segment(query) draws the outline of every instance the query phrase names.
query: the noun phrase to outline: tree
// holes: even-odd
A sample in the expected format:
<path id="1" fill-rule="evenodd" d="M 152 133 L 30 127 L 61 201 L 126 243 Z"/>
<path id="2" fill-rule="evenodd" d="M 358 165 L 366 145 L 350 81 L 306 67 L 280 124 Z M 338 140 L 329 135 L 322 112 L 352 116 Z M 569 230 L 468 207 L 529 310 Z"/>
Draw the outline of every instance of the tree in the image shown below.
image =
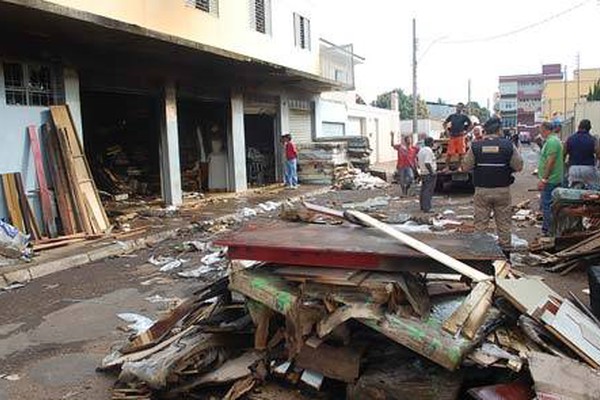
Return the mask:
<path id="1" fill-rule="evenodd" d="M 587 100 L 590 101 L 600 101 L 600 78 L 589 91 L 587 96 Z"/>
<path id="2" fill-rule="evenodd" d="M 469 110 L 469 114 L 472 115 L 476 116 L 480 121 L 483 124 L 486 120 L 490 118 L 490 112 L 487 108 L 483 107 L 480 106 L 477 101 L 473 101 L 467 104 L 467 110 Z"/>
<path id="3" fill-rule="evenodd" d="M 402 89 L 398 88 L 391 91 L 378 95 L 375 101 L 371 103 L 372 106 L 380 108 L 391 109 L 391 96 L 394 92 L 398 93 L 400 113 L 400 119 L 405 120 L 412 119 L 413 114 L 412 95 L 406 95 Z M 420 98 L 417 99 L 417 112 L 418 118 L 423 119 L 428 118 L 429 115 L 426 103 Z"/>

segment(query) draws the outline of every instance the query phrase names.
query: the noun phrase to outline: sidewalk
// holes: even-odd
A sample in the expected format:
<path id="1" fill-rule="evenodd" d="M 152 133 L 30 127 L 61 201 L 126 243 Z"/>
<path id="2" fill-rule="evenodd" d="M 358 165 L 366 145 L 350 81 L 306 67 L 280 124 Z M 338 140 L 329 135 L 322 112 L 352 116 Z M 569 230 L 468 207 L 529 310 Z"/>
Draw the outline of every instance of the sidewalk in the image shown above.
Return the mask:
<path id="1" fill-rule="evenodd" d="M 13 266 L 0 267 L 0 290 L 14 284 L 25 283 L 31 280 L 57 272 L 84 265 L 91 262 L 134 252 L 148 246 L 152 246 L 163 241 L 177 237 L 181 230 L 193 230 L 204 224 L 221 222 L 240 217 L 238 213 L 245 208 L 258 212 L 262 211 L 260 204 L 268 202 L 281 202 L 287 200 L 296 201 L 303 197 L 316 195 L 330 191 L 330 186 L 303 185 L 294 191 L 285 190 L 281 187 L 269 187 L 240 194 L 229 193 L 217 196 L 213 195 L 205 199 L 186 202 L 174 217 L 168 217 L 160 218 L 161 225 L 151 225 L 146 232 L 130 236 L 125 240 L 119 240 L 112 238 L 105 238 L 75 243 L 67 246 L 44 251 L 37 254 L 32 262 L 27 263 L 23 262 Z"/>

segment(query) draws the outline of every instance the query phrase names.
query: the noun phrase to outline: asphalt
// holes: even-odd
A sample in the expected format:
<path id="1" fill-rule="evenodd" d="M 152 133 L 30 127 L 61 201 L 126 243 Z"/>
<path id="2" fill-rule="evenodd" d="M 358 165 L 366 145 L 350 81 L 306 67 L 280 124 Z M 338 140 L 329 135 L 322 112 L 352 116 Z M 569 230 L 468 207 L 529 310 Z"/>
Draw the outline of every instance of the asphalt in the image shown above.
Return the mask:
<path id="1" fill-rule="evenodd" d="M 102 400 L 110 398 L 110 390 L 116 376 L 96 372 L 95 368 L 112 347 L 124 340 L 130 333 L 125 332 L 126 323 L 117 318 L 118 313 L 131 312 L 156 319 L 172 305 L 172 299 L 182 299 L 192 291 L 200 288 L 225 271 L 216 269 L 197 279 L 183 279 L 172 273 L 159 272 L 156 266 L 146 263 L 150 256 L 175 256 L 186 260 L 182 269 L 192 269 L 200 264 L 200 260 L 207 252 L 183 251 L 180 244 L 189 240 L 211 241 L 225 231 L 182 230 L 177 237 L 165 240 L 152 247 L 144 248 L 123 256 L 107 258 L 38 278 L 19 289 L 0 293 L 0 374 L 14 375 L 15 380 L 0 379 L 0 400 L 71 399 Z M 387 203 L 378 211 L 390 218 L 398 218 L 402 214 L 418 214 L 418 204 L 415 198 L 400 198 L 397 186 L 384 190 L 344 191 L 323 193 L 310 199 L 314 202 L 338 208 L 344 204 L 361 202 L 383 197 Z M 560 293 L 565 294 L 569 289 L 579 294 L 587 285 L 584 274 L 576 271 L 564 277 L 550 274 L 538 268 L 524 267 L 523 272 L 541 276 Z M 526 171 L 518 177 L 512 192 L 514 204 L 530 197 L 534 209 L 537 202 L 537 193 L 526 190 L 535 187 L 536 179 L 531 174 L 536 162 L 536 153 L 527 148 L 524 152 L 527 160 Z M 472 216 L 472 199 L 470 194 L 437 194 L 433 203 L 436 211 L 452 210 L 459 215 Z M 539 233 L 539 228 L 533 226 L 515 227 L 515 233 L 522 239 L 531 240 Z M 265 213 L 256 217 L 262 219 L 278 218 L 274 213 Z M 171 301 L 152 302 L 158 296 Z M 232 227 L 236 230 L 243 222 Z"/>

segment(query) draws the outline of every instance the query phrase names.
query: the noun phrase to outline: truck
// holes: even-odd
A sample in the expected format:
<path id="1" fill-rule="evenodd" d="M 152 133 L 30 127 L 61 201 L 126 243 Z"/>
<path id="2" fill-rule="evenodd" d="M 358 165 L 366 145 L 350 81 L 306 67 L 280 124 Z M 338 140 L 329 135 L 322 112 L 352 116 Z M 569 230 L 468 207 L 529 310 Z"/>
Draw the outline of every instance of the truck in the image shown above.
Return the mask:
<path id="1" fill-rule="evenodd" d="M 441 191 L 445 192 L 455 189 L 473 191 L 474 189 L 473 181 L 471 172 L 460 171 L 457 156 L 452 156 L 451 161 L 449 166 L 446 164 L 446 155 L 449 139 L 443 133 L 438 140 L 437 138 L 434 142 L 433 150 L 436 156 L 437 166 L 437 174 L 436 191 Z M 469 148 L 471 140 L 467 134 L 467 152 Z M 446 170 L 448 166 L 450 171 L 446 171 Z"/>

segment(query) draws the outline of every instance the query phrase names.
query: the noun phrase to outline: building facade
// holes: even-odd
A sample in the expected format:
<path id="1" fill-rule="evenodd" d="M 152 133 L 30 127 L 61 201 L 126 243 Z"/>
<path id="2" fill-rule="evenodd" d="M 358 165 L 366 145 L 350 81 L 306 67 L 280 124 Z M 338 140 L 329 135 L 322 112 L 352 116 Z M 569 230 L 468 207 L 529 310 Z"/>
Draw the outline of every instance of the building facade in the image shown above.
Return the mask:
<path id="1" fill-rule="evenodd" d="M 519 132 L 528 132 L 533 133 L 536 129 L 538 123 L 542 112 L 542 93 L 546 82 L 555 81 L 560 81 L 563 77 L 561 64 L 550 64 L 543 65 L 541 73 L 519 75 L 499 76 L 499 95 L 497 109 L 501 115 L 505 129 L 515 129 Z"/>
<path id="2" fill-rule="evenodd" d="M 600 68 L 582 69 L 574 71 L 574 75 L 572 80 L 564 81 L 549 81 L 545 83 L 542 98 L 542 114 L 545 119 L 549 119 L 556 115 L 560 115 L 565 118 L 569 118 L 574 115 L 576 106 L 580 103 L 585 101 L 590 89 L 600 80 Z"/>
<path id="3" fill-rule="evenodd" d="M 312 0 L 102 0 L 0 0 L 0 118 L 5 145 L 0 151 L 0 173 L 20 172 L 32 203 L 37 204 L 35 172 L 26 133 L 27 125 L 41 127 L 49 121 L 48 105 L 68 104 L 100 190 L 107 176 L 118 176 L 138 193 L 161 195 L 166 204 L 181 204 L 183 191 L 202 189 L 240 191 L 252 185 L 279 181 L 281 176 L 281 132 L 292 132 L 298 142 L 311 142 L 321 135 L 320 94 L 327 91 L 348 90 L 354 87 L 354 57 L 351 45 L 338 46 L 321 38 L 317 2 Z M 185 177 L 199 170 L 207 182 L 189 186 Z"/>

